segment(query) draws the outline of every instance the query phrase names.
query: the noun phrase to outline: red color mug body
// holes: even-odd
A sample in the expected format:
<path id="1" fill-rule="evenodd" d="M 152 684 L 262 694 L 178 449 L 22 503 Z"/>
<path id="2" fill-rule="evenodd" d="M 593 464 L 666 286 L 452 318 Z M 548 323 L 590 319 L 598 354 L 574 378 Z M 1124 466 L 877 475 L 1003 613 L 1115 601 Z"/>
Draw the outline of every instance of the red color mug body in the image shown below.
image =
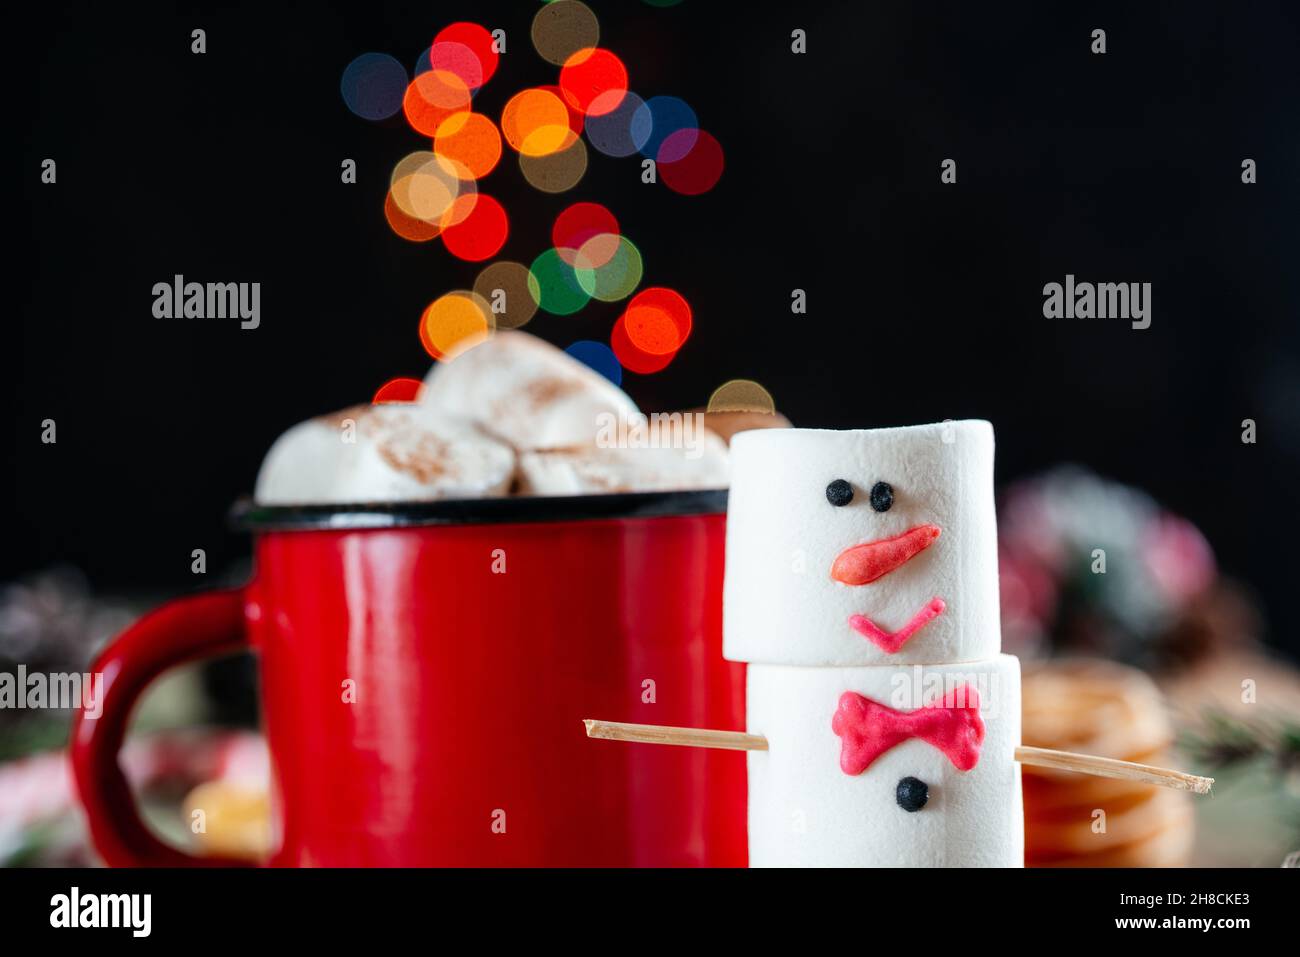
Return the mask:
<path id="1" fill-rule="evenodd" d="M 106 672 L 102 717 L 78 717 L 73 740 L 73 765 L 97 846 L 110 864 L 177 864 L 187 859 L 158 842 L 140 823 L 115 760 L 130 709 L 146 683 L 168 665 L 249 644 L 260 656 L 264 729 L 271 752 L 275 866 L 743 866 L 746 861 L 745 757 L 737 752 L 642 746 L 586 739 L 582 718 L 744 729 L 743 667 L 721 658 L 721 594 L 724 542 L 723 493 L 678 493 L 674 496 L 616 496 L 489 503 L 441 503 L 344 515 L 326 510 L 254 510 L 256 578 L 245 590 L 184 598 L 147 617 L 111 644 L 94 668 Z"/>

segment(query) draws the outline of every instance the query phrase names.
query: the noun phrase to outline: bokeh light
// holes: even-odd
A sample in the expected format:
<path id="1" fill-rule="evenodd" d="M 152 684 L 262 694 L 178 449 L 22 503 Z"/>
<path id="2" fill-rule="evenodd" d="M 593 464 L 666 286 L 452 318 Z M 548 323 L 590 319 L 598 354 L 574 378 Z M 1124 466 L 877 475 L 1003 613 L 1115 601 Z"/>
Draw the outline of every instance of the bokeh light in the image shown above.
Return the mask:
<path id="1" fill-rule="evenodd" d="M 418 402 L 423 389 L 422 380 L 408 377 L 398 377 L 388 381 L 375 392 L 371 404 L 402 403 L 411 403 Z"/>
<path id="2" fill-rule="evenodd" d="M 462 21 L 451 24 L 441 30 L 435 37 L 432 49 L 436 49 L 440 43 L 451 43 L 458 44 L 468 49 L 478 61 L 479 82 L 472 85 L 476 88 L 487 82 L 495 72 L 499 63 L 499 58 L 492 35 L 487 29 L 476 23 Z M 431 64 L 435 69 L 439 66 L 431 55 Z"/>
<path id="3" fill-rule="evenodd" d="M 670 96 L 655 96 L 646 101 L 638 108 L 631 127 L 635 130 L 649 130 L 639 148 L 644 156 L 656 159 L 657 163 L 666 160 L 680 159 L 696 143 L 694 134 L 698 132 L 698 119 L 694 110 L 682 99 Z M 669 136 L 684 130 L 691 130 L 692 136 L 678 138 L 677 146 L 678 154 L 665 157 L 660 157 L 660 147 Z"/>
<path id="4" fill-rule="evenodd" d="M 627 336 L 640 352 L 655 356 L 673 353 L 680 349 L 690 334 L 692 327 L 692 311 L 686 300 L 674 290 L 664 287 L 649 287 L 632 298 L 623 317 Z"/>
<path id="5" fill-rule="evenodd" d="M 575 267 L 581 284 L 583 271 L 592 272 L 601 268 L 612 262 L 619 253 L 621 235 L 615 233 L 597 233 L 586 238 L 577 249 L 558 248 L 562 256 Z"/>
<path id="6" fill-rule="evenodd" d="M 474 292 L 486 301 L 497 329 L 517 329 L 526 324 L 536 313 L 541 296 L 539 285 L 529 269 L 520 263 L 502 260 L 491 264 L 480 272 L 474 283 Z"/>
<path id="7" fill-rule="evenodd" d="M 438 155 L 439 165 L 457 177 L 458 195 L 452 203 L 443 213 L 439 219 L 439 225 L 443 231 L 463 221 L 474 208 L 473 199 L 477 192 L 477 183 L 467 170 L 456 161 L 447 157 Z"/>
<path id="8" fill-rule="evenodd" d="M 626 313 L 614 323 L 610 339 L 612 349 L 622 366 L 627 370 L 641 374 L 649 374 L 660 371 L 672 361 L 676 354 L 672 352 L 660 355 L 646 353 L 634 344 L 627 333 Z"/>
<path id="9" fill-rule="evenodd" d="M 403 99 L 403 111 L 409 124 L 416 132 L 431 138 L 435 136 L 440 123 L 454 113 L 468 110 L 470 105 L 470 89 L 457 74 L 444 70 L 432 69 L 416 76 L 408 86 Z"/>
<path id="10" fill-rule="evenodd" d="M 567 191 L 577 185 L 585 174 L 588 167 L 588 152 L 582 139 L 575 138 L 567 148 L 539 157 L 530 156 L 523 153 L 519 153 L 519 166 L 526 180 L 535 188 L 543 192 L 555 194 Z"/>
<path id="11" fill-rule="evenodd" d="M 615 158 L 627 157 L 637 153 L 649 138 L 652 131 L 652 119 L 650 114 L 641 112 L 645 102 L 635 93 L 628 91 L 617 107 L 603 114 L 586 118 L 585 133 L 593 148 L 605 155 Z"/>
<path id="12" fill-rule="evenodd" d="M 626 69 L 621 60 L 609 50 L 597 47 L 577 51 L 568 58 L 561 70 L 559 84 L 565 100 L 589 117 L 603 115 L 617 108 L 628 93 L 628 77 Z"/>
<path id="13" fill-rule="evenodd" d="M 508 101 L 503 110 L 501 121 L 501 131 L 508 144 L 519 153 L 532 156 L 544 156 L 566 148 L 577 138 L 569 124 L 569 111 L 560 97 L 549 91 L 537 88 L 530 88 L 519 92 Z"/>
<path id="14" fill-rule="evenodd" d="M 579 136 L 583 132 L 585 121 L 585 115 L 568 102 L 559 86 L 552 84 L 545 84 L 535 88 L 554 94 L 565 105 L 568 116 L 568 126 L 575 136 Z"/>
<path id="15" fill-rule="evenodd" d="M 498 199 L 478 192 L 477 182 L 500 163 L 503 139 L 517 154 L 521 173 L 531 186 L 546 193 L 561 193 L 580 183 L 589 165 L 588 146 L 612 158 L 642 154 L 655 160 L 659 181 L 681 195 L 698 195 L 716 186 L 726 163 L 719 141 L 701 128 L 695 111 L 681 97 L 655 96 L 646 101 L 629 89 L 627 68 L 618 55 L 600 45 L 600 24 L 589 6 L 579 0 L 553 0 L 537 11 L 529 32 L 539 55 L 559 67 L 559 84 L 522 89 L 507 100 L 498 122 L 471 109 L 472 98 L 497 70 L 501 61 L 492 34 L 480 24 L 459 21 L 439 31 L 410 76 L 395 58 L 378 52 L 360 55 L 345 68 L 340 89 L 348 109 L 365 119 L 386 119 L 401 111 L 412 129 L 431 140 L 432 148 L 411 153 L 394 167 L 383 207 L 392 232 L 413 243 L 441 238 L 449 254 L 478 264 L 497 257 L 510 236 L 510 219 Z M 520 328 L 540 310 L 556 315 L 574 315 L 590 301 L 630 301 L 611 329 L 609 344 L 581 339 L 568 352 L 618 384 L 626 370 L 644 374 L 667 367 L 692 333 L 691 305 L 677 292 L 660 286 L 637 291 L 644 274 L 643 258 L 607 207 L 584 201 L 570 205 L 554 220 L 549 247 L 528 266 L 503 259 L 481 269 L 472 291 L 458 290 L 436 298 L 420 315 L 420 340 L 431 357 L 444 361 L 490 336 L 498 328 Z M 380 387 L 374 401 L 413 401 L 419 380 L 398 378 Z M 737 379 L 716 391 L 710 403 L 743 401 Z"/>
<path id="16" fill-rule="evenodd" d="M 341 94 L 349 110 L 361 118 L 374 121 L 387 119 L 401 110 L 408 83 L 407 71 L 399 61 L 387 54 L 372 52 L 359 55 L 344 70 L 341 81 Z"/>
<path id="17" fill-rule="evenodd" d="M 462 164 L 471 177 L 480 178 L 490 173 L 500 159 L 502 149 L 500 136 L 493 121 L 483 114 L 463 111 L 452 114 L 439 124 L 434 139 L 434 152 Z"/>
<path id="18" fill-rule="evenodd" d="M 568 354 L 608 379 L 615 385 L 622 385 L 622 368 L 611 348 L 603 343 L 592 340 L 580 340 L 573 343 L 564 350 Z"/>
<path id="19" fill-rule="evenodd" d="M 432 223 L 439 223 L 445 228 L 444 216 L 459 196 L 472 193 L 476 190 L 476 184 L 457 162 L 428 151 L 420 150 L 407 155 L 394 168 L 390 182 L 390 194 L 399 210 L 410 217 Z"/>
<path id="20" fill-rule="evenodd" d="M 776 410 L 774 399 L 767 389 L 755 381 L 746 379 L 737 379 L 726 382 L 713 391 L 707 405 L 707 412 L 755 412 L 769 414 L 774 414 Z"/>
<path id="21" fill-rule="evenodd" d="M 583 49 L 596 47 L 599 43 L 600 31 L 598 20 L 590 8 L 577 0 L 556 0 L 541 7 L 534 17 L 531 28 L 531 36 L 535 49 L 543 59 L 557 66 L 563 66 L 570 56 Z"/>
<path id="22" fill-rule="evenodd" d="M 558 250 L 552 248 L 545 251 L 535 259 L 530 268 L 536 286 L 535 290 L 536 300 L 541 309 L 556 315 L 570 315 L 582 309 L 591 298 L 578 281 L 574 268 L 563 260 Z"/>
<path id="23" fill-rule="evenodd" d="M 577 252 L 575 267 L 575 277 L 584 291 L 594 299 L 607 302 L 619 301 L 632 294 L 641 280 L 643 273 L 642 257 L 636 246 L 625 237 L 609 234 L 600 234 L 587 240 Z"/>
<path id="24" fill-rule="evenodd" d="M 483 66 L 474 52 L 462 43 L 444 40 L 434 42 L 429 49 L 427 56 L 430 70 L 447 72 L 457 77 L 472 94 L 483 85 Z"/>
<path id="25" fill-rule="evenodd" d="M 576 264 L 577 250 L 591 238 L 601 234 L 612 234 L 616 237 L 620 232 L 618 221 L 605 206 L 592 202 L 578 202 L 569 206 L 556 217 L 551 232 L 552 242 L 566 263 L 572 266 Z M 604 265 L 599 262 L 592 262 L 591 266 Z"/>
<path id="26" fill-rule="evenodd" d="M 442 239 L 448 251 L 460 259 L 476 262 L 485 260 L 495 255 L 505 243 L 509 230 L 508 218 L 504 209 L 496 199 L 486 194 L 478 193 L 458 197 L 449 216 L 444 216 L 442 228 Z M 468 204 L 462 213 L 458 207 Z"/>
<path id="27" fill-rule="evenodd" d="M 722 174 L 725 163 L 721 144 L 705 130 L 682 129 L 669 135 L 661 144 L 657 161 L 658 178 L 670 189 L 684 195 L 696 195 L 706 192 L 716 184 Z"/>
<path id="28" fill-rule="evenodd" d="M 491 312 L 486 301 L 472 291 L 458 290 L 441 296 L 427 307 L 421 316 L 419 334 L 426 352 L 435 360 L 446 361 L 488 338 L 492 332 Z"/>
<path id="29" fill-rule="evenodd" d="M 395 201 L 393 187 L 386 193 L 384 207 L 385 217 L 391 228 L 398 236 L 412 242 L 425 242 L 437 237 L 441 230 L 440 225 L 413 217 L 402 211 Z M 404 184 L 400 189 L 409 190 L 408 186 Z"/>

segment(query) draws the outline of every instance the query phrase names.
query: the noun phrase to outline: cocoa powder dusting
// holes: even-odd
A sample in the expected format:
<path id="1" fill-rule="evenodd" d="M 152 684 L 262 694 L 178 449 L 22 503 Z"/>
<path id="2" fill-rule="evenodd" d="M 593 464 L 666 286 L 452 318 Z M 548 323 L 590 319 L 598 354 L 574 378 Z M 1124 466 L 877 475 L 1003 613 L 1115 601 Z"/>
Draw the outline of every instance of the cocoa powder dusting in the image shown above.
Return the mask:
<path id="1" fill-rule="evenodd" d="M 431 434 L 426 433 L 419 435 L 414 443 L 407 443 L 405 447 L 399 447 L 393 439 L 379 443 L 378 452 L 382 459 L 395 471 L 409 475 L 422 484 L 431 484 L 449 474 L 449 445 Z"/>
<path id="2" fill-rule="evenodd" d="M 524 397 L 531 410 L 535 410 L 573 394 L 582 390 L 582 385 L 578 380 L 561 378 L 552 376 L 535 379 L 524 388 Z"/>

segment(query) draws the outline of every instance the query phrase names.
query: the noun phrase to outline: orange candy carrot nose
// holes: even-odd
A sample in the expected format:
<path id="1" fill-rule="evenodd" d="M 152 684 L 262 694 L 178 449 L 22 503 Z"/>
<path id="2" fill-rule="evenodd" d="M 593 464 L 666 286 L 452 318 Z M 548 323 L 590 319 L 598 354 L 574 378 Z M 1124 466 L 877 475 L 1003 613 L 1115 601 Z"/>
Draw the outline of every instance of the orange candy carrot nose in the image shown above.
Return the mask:
<path id="1" fill-rule="evenodd" d="M 836 581 L 850 585 L 861 585 L 873 582 L 901 566 L 930 545 L 938 538 L 941 532 L 940 528 L 931 524 L 923 524 L 894 537 L 849 547 L 839 554 L 832 565 L 831 576 Z"/>

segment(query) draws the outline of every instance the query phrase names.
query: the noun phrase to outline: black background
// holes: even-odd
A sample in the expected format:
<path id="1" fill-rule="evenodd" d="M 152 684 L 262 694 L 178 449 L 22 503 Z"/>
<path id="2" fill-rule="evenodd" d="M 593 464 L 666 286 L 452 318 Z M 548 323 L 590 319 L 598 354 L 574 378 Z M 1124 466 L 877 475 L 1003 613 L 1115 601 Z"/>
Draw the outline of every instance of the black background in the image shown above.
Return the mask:
<path id="1" fill-rule="evenodd" d="M 1297 646 L 1288 610 L 1300 530 L 1300 299 L 1295 280 L 1300 251 L 1300 29 L 1294 4 L 1025 5 L 862 3 L 756 5 L 689 0 L 674 9 L 592 0 L 606 45 L 623 57 L 637 93 L 681 95 L 726 149 L 727 171 L 712 194 L 687 198 L 641 182 L 639 161 L 597 155 L 579 188 L 556 197 L 531 190 L 509 154 L 480 187 L 504 201 L 513 225 L 503 256 L 528 262 L 546 246 L 553 215 L 577 199 L 606 203 L 645 256 L 646 282 L 679 288 L 696 310 L 693 339 L 665 372 L 624 382 L 645 409 L 698 406 L 727 378 L 757 378 L 798 425 L 856 428 L 984 416 L 997 428 L 999 483 L 1064 460 L 1142 487 L 1204 529 L 1225 569 L 1260 590 L 1277 644 Z M 389 171 L 397 158 L 428 144 L 400 123 L 370 124 L 348 113 L 337 90 L 342 69 L 362 51 L 388 51 L 410 66 L 442 25 L 463 18 L 507 30 L 507 55 L 475 105 L 494 118 L 513 91 L 557 78 L 530 44 L 531 2 L 141 8 L 41 4 L 7 15 L 11 181 L 18 185 L 3 384 L 10 428 L 0 572 L 6 578 L 64 560 L 80 565 L 98 588 L 193 588 L 190 550 L 205 547 L 214 570 L 247 553 L 247 541 L 225 529 L 226 507 L 251 488 L 264 449 L 290 423 L 367 398 L 387 378 L 427 371 L 416 328 L 421 308 L 442 292 L 471 285 L 479 267 L 393 237 L 380 213 Z M 1153 326 L 1143 332 L 1122 321 L 1044 319 L 1041 286 L 1070 272 L 1081 280 L 1152 282 Z M 152 286 L 178 272 L 195 281 L 262 282 L 262 326 L 152 317 Z M 527 329 L 558 344 L 607 336 L 618 307 L 594 303 L 573 318 L 539 314 Z M 957 159 L 958 185 L 940 184 L 939 163 Z M 808 315 L 790 314 L 793 288 L 808 290 Z M 58 185 L 39 183 L 43 158 L 58 161 Z M 1241 444 L 1241 419 L 1258 421 L 1258 445 Z M 357 160 L 359 184 L 340 183 L 342 159 Z M 1240 182 L 1244 157 L 1258 161 L 1258 185 Z M 807 55 L 790 53 L 793 28 L 808 31 Z M 57 420 L 58 444 L 40 443 L 42 419 Z M 1089 52 L 1094 27 L 1107 30 L 1108 53 Z M 194 27 L 207 30 L 207 54 L 189 52 Z"/>

